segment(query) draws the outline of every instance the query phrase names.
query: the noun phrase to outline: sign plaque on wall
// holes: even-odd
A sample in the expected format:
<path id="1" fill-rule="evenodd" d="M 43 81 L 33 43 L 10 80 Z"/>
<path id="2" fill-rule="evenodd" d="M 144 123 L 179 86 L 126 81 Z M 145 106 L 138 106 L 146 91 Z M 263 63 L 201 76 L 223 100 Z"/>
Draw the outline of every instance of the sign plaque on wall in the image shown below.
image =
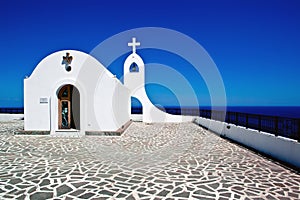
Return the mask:
<path id="1" fill-rule="evenodd" d="M 41 97 L 40 100 L 40 104 L 47 104 L 48 102 L 48 98 L 46 97 Z"/>

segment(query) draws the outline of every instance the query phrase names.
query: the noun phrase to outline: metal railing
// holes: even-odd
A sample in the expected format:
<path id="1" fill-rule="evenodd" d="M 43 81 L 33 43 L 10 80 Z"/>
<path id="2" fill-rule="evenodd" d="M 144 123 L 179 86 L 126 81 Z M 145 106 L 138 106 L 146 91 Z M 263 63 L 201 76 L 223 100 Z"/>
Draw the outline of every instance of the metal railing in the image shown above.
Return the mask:
<path id="1" fill-rule="evenodd" d="M 225 120 L 226 122 L 245 127 L 255 129 L 259 131 L 262 131 L 274 134 L 276 136 L 280 136 L 297 140 L 299 143 L 300 141 L 300 119 L 291 118 L 283 117 L 272 116 L 253 114 L 249 114 L 234 112 L 227 112 L 226 118 Z"/>
<path id="2" fill-rule="evenodd" d="M 251 114 L 238 112 L 234 112 L 228 111 L 225 114 L 223 111 L 219 111 L 215 110 L 213 111 L 205 109 L 204 110 L 196 108 L 190 108 L 168 107 L 163 108 L 158 108 L 165 111 L 168 113 L 176 115 L 183 115 L 200 116 L 204 118 L 213 119 L 219 121 L 224 121 L 228 123 L 235 124 L 235 125 L 253 129 L 273 134 L 276 136 L 280 136 L 296 140 L 300 142 L 300 118 L 293 118 L 273 116 L 264 115 L 256 114 Z M 142 113 L 142 108 L 134 108 L 131 110 L 138 114 Z"/>

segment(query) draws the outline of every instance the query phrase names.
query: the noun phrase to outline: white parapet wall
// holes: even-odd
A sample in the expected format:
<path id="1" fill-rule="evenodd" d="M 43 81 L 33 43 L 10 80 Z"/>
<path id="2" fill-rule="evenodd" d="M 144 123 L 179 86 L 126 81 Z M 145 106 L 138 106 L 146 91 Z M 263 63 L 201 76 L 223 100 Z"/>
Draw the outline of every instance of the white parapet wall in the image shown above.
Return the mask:
<path id="1" fill-rule="evenodd" d="M 130 119 L 134 121 L 142 122 L 143 120 L 143 115 L 141 114 L 131 114 Z"/>
<path id="2" fill-rule="evenodd" d="M 278 137 L 272 134 L 251 129 L 247 129 L 247 128 L 209 119 L 199 117 L 195 119 L 195 123 L 207 128 L 212 131 L 221 136 L 223 136 L 237 142 L 254 149 L 265 154 L 294 166 L 300 169 L 300 155 L 299 157 L 300 149 L 300 143 L 295 140 L 282 137 L 278 136 Z"/>
<path id="3" fill-rule="evenodd" d="M 22 114 L 0 114 L 0 122 L 8 121 L 19 120 L 23 119 L 24 117 L 24 115 Z"/>

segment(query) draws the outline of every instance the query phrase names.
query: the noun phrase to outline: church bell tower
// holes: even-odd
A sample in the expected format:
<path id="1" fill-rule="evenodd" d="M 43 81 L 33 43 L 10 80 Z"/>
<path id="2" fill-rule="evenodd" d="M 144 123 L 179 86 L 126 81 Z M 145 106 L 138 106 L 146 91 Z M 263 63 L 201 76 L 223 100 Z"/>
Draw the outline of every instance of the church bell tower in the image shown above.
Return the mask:
<path id="1" fill-rule="evenodd" d="M 144 63 L 141 57 L 137 54 L 136 53 L 136 46 L 140 46 L 140 42 L 136 42 L 136 38 L 132 38 L 132 42 L 128 43 L 128 46 L 132 47 L 132 54 L 129 55 L 125 61 L 124 66 L 124 84 L 131 92 L 132 93 L 141 88 L 144 88 L 145 80 L 145 76 Z"/>

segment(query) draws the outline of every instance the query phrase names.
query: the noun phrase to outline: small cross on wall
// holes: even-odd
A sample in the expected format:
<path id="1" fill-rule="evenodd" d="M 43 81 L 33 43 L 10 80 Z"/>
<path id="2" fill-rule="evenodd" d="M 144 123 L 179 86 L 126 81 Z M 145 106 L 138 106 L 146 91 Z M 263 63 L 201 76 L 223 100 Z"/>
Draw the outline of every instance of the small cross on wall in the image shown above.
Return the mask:
<path id="1" fill-rule="evenodd" d="M 132 42 L 128 43 L 128 46 L 131 46 L 132 48 L 133 53 L 136 53 L 136 47 L 139 46 L 140 46 L 140 42 L 136 42 L 136 38 L 134 36 L 132 39 Z"/>
<path id="2" fill-rule="evenodd" d="M 70 64 L 72 63 L 73 57 L 69 55 L 71 54 L 67 52 L 65 57 L 64 55 L 63 57 L 62 64 L 65 65 L 66 72 L 67 70 L 68 72 L 71 71 L 71 67 Z"/>

